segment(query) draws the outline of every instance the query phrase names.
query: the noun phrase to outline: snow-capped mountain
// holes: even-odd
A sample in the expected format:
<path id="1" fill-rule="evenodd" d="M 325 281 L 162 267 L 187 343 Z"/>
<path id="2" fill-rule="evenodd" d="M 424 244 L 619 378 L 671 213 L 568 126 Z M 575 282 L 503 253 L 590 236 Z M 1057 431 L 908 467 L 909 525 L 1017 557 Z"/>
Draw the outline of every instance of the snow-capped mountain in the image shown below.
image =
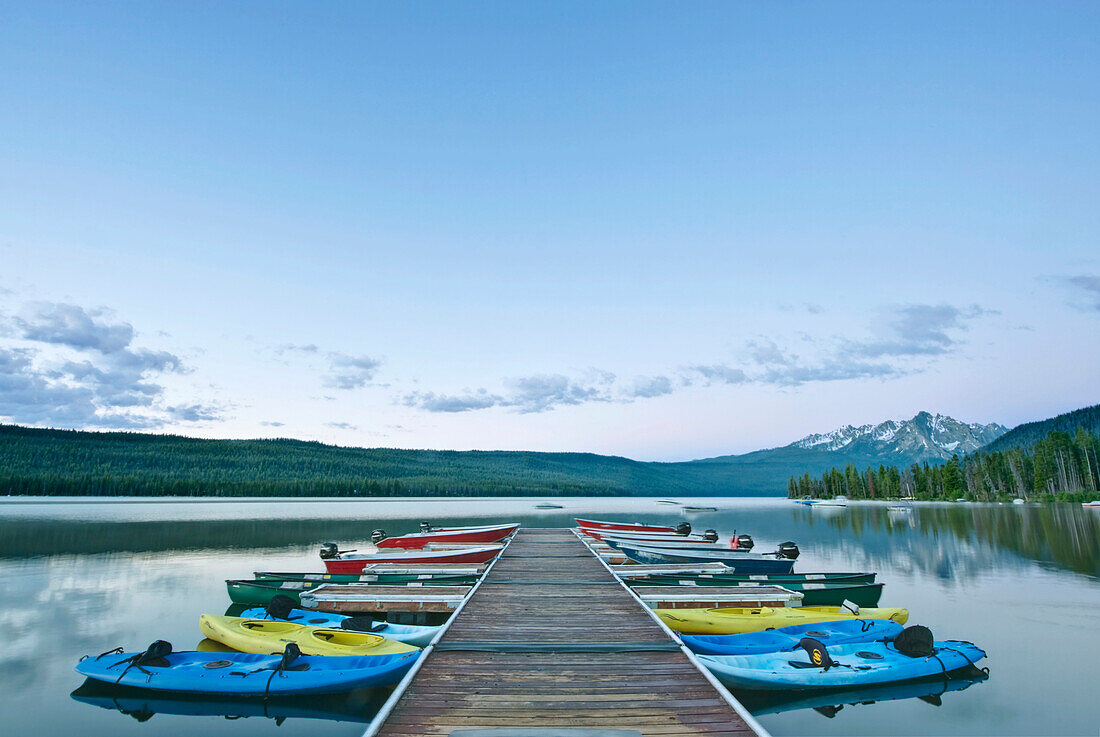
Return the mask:
<path id="1" fill-rule="evenodd" d="M 1007 428 L 997 424 L 964 423 L 944 415 L 921 412 L 909 420 L 888 420 L 877 425 L 845 426 L 826 433 L 812 434 L 785 447 L 831 451 L 861 456 L 879 456 L 886 460 L 896 457 L 918 462 L 948 459 L 952 455 L 969 453 L 991 442 L 1006 432 Z"/>

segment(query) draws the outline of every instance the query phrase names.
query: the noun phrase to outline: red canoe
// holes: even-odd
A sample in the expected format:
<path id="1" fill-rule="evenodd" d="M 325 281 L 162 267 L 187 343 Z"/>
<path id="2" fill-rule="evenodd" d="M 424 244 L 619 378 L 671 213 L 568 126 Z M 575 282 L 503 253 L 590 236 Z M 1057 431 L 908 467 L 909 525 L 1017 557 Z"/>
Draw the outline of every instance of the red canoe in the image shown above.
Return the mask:
<path id="1" fill-rule="evenodd" d="M 451 550 L 403 552 L 383 552 L 362 555 L 344 554 L 337 558 L 323 560 L 328 572 L 344 574 L 349 573 L 355 574 L 362 573 L 367 566 L 379 563 L 442 564 L 478 564 L 488 562 L 497 556 L 502 549 L 502 544 L 489 546 Z"/>
<path id="2" fill-rule="evenodd" d="M 654 526 L 637 523 L 619 523 L 580 519 L 577 517 L 576 521 L 582 530 L 590 529 L 595 530 L 612 530 L 642 532 L 652 532 L 675 533 L 675 528 L 666 526 Z"/>
<path id="3" fill-rule="evenodd" d="M 384 539 L 375 544 L 380 549 L 394 548 L 409 549 L 419 549 L 429 544 L 442 543 L 493 543 L 502 540 L 514 532 L 521 525 L 517 523 L 492 526 L 474 527 L 445 528 Z"/>

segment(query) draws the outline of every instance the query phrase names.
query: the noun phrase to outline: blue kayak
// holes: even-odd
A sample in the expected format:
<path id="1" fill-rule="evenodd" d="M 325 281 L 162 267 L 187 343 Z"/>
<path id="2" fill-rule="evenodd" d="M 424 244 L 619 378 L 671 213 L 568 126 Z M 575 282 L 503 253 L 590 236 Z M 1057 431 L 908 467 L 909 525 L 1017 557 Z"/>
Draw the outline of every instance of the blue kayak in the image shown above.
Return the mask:
<path id="1" fill-rule="evenodd" d="M 170 692 L 243 695 L 329 693 L 365 687 L 392 685 L 400 680 L 419 655 L 419 651 L 387 655 L 353 656 L 300 656 L 279 673 L 275 670 L 285 658 L 281 655 L 267 655 L 240 653 L 172 652 L 160 658 L 135 664 L 131 661 L 142 653 L 117 652 L 85 658 L 75 667 L 78 673 L 95 680 L 122 685 Z"/>
<path id="2" fill-rule="evenodd" d="M 747 655 L 794 650 L 803 637 L 812 637 L 827 646 L 865 642 L 894 638 L 903 630 L 903 626 L 891 620 L 865 619 L 796 625 L 751 633 L 723 635 L 681 635 L 682 642 L 696 653 L 718 655 Z"/>
<path id="3" fill-rule="evenodd" d="M 383 621 L 373 621 L 369 629 L 358 629 L 354 631 L 367 631 L 391 639 L 424 648 L 434 637 L 441 627 L 397 624 Z M 278 619 L 313 626 L 336 628 L 342 628 L 343 623 L 352 618 L 346 615 L 313 611 L 302 609 L 292 609 L 287 616 Z M 248 608 L 238 615 L 243 618 L 264 619 L 274 619 L 264 607 Z"/>
<path id="4" fill-rule="evenodd" d="M 985 657 L 985 652 L 971 643 L 959 641 L 935 641 L 929 657 L 913 657 L 898 652 L 893 643 L 875 642 L 832 646 L 827 651 L 834 664 L 827 668 L 811 665 L 806 650 L 735 656 L 699 655 L 699 660 L 728 686 L 743 689 L 803 689 L 848 688 L 864 685 L 884 684 L 940 675 L 968 667 Z"/>

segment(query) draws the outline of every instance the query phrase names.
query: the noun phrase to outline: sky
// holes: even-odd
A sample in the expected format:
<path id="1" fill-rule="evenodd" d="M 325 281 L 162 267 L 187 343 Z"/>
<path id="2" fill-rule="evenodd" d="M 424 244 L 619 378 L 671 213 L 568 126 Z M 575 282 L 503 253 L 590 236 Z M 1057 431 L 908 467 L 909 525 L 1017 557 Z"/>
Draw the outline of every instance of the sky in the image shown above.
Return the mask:
<path id="1" fill-rule="evenodd" d="M 53 427 L 171 432 L 204 437 L 293 437 L 351 446 L 597 452 L 647 460 L 682 460 L 783 445 L 807 434 L 932 411 L 970 422 L 1017 424 L 1100 402 L 1100 5 L 1093 2 L 733 3 L 668 2 L 380 3 L 355 2 L 23 3 L 0 0 L 0 422 Z"/>

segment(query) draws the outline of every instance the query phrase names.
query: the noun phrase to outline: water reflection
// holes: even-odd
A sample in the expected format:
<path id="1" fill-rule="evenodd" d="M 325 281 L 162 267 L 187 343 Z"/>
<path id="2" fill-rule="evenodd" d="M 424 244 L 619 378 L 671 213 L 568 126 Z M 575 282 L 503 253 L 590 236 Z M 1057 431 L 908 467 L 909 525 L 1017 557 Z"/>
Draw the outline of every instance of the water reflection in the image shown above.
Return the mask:
<path id="1" fill-rule="evenodd" d="M 88 680 L 69 695 L 76 701 L 119 712 L 141 723 L 149 722 L 157 714 L 165 715 L 221 717 L 228 720 L 256 717 L 272 720 L 279 727 L 288 719 L 315 719 L 342 722 L 367 723 L 371 721 L 391 693 L 391 689 L 372 689 L 333 694 L 288 697 L 251 698 L 233 697 L 207 697 L 195 695 L 164 693 Z"/>
<path id="2" fill-rule="evenodd" d="M 917 535 L 935 541 L 940 549 L 967 553 L 983 545 L 994 551 L 1012 553 L 1020 557 L 1095 577 L 1100 577 L 1100 516 L 1075 504 L 1059 504 L 1027 506 L 984 504 L 929 504 L 915 506 L 908 515 L 892 514 L 881 505 L 852 506 L 842 514 L 829 515 L 824 521 L 838 531 L 847 532 L 870 545 L 873 539 L 866 534 L 870 531 L 881 531 L 892 537 Z M 955 563 L 939 557 L 924 568 L 944 577 L 954 575 Z M 897 542 L 891 539 L 888 544 L 891 548 Z"/>
<path id="3" fill-rule="evenodd" d="M 188 717 L 183 710 L 200 708 L 186 699 L 119 699 L 120 708 L 135 715 L 158 714 L 144 723 L 126 717 L 67 697 L 83 680 L 72 671 L 78 658 L 120 645 L 132 650 L 164 638 L 186 649 L 199 641 L 198 615 L 225 611 L 228 601 L 224 579 L 250 577 L 252 570 L 320 570 L 317 544 L 331 539 L 354 546 L 378 526 L 395 534 L 414 529 L 421 518 L 464 524 L 509 518 L 537 527 L 567 527 L 575 516 L 674 524 L 685 519 L 677 508 L 651 500 L 555 499 L 563 510 L 535 510 L 533 500 L 258 503 L 114 503 L 34 505 L 0 503 L 0 627 L 5 633 L 5 655 L 0 661 L 0 722 L 13 734 L 77 734 L 106 737 L 133 735 L 256 734 L 267 730 L 318 737 L 359 735 L 369 710 L 322 708 L 344 720 L 262 712 Z M 1100 704 L 1094 697 L 1093 665 L 1100 660 L 1100 640 L 1094 636 L 1100 610 L 1100 514 L 1075 505 L 1029 506 L 917 504 L 909 514 L 891 514 L 884 505 L 853 503 L 839 514 L 823 515 L 785 500 L 705 500 L 720 510 L 689 518 L 695 527 L 751 533 L 761 549 L 794 539 L 803 551 L 795 570 L 870 570 L 886 583 L 883 605 L 909 607 L 912 621 L 930 626 L 937 637 L 971 640 L 986 650 L 996 677 L 964 694 L 944 694 L 940 709 L 929 706 L 942 682 L 908 695 L 834 693 L 813 705 L 794 697 L 761 701 L 759 694 L 744 696 L 774 735 L 931 734 L 948 735 L 1095 734 Z M 945 690 L 961 690 L 971 682 L 950 681 Z M 872 710 L 850 707 L 874 699 Z"/>
<path id="4" fill-rule="evenodd" d="M 942 697 L 944 693 L 964 690 L 977 683 L 983 682 L 989 677 L 987 673 L 975 669 L 969 673 L 949 678 L 941 678 L 897 684 L 830 691 L 826 693 L 749 691 L 734 691 L 735 696 L 755 716 L 760 716 L 810 708 L 828 719 L 834 718 L 848 706 L 866 706 L 881 702 L 916 699 L 935 707 L 943 706 Z"/>

